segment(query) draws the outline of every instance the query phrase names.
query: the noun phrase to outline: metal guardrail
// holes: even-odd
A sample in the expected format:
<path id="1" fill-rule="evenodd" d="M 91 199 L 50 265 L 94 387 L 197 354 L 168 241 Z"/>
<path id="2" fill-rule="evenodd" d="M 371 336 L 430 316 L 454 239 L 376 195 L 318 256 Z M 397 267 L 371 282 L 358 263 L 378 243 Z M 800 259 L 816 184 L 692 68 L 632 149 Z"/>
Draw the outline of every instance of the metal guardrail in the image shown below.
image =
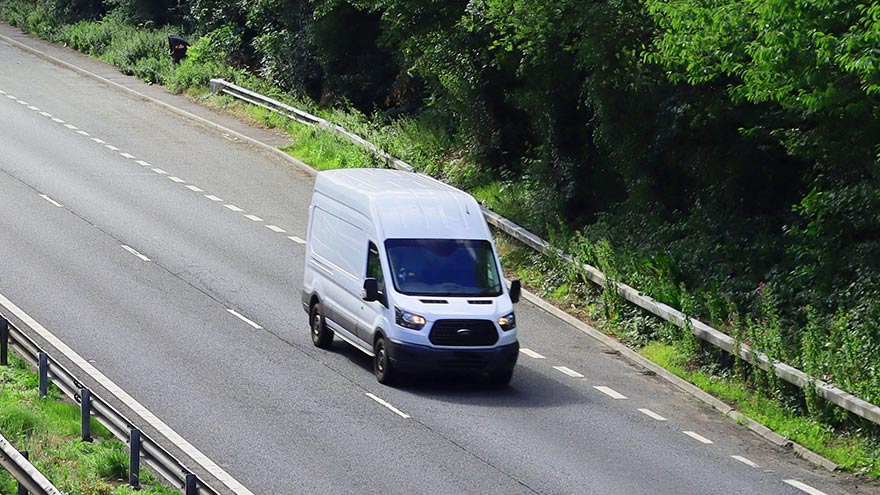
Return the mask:
<path id="1" fill-rule="evenodd" d="M 0 435 L 0 465 L 8 471 L 19 483 L 19 492 L 25 490 L 32 495 L 62 495 L 60 491 L 50 482 L 28 461 L 27 457 L 14 448 L 4 436 Z"/>
<path id="2" fill-rule="evenodd" d="M 201 480 L 180 461 L 147 435 L 143 434 L 134 423 L 98 395 L 87 388 L 69 370 L 38 346 L 36 342 L 11 323 L 12 319 L 5 315 L 0 315 L 0 356 L 5 362 L 7 349 L 11 349 L 31 365 L 39 368 L 41 396 L 44 392 L 49 379 L 69 398 L 80 405 L 83 411 L 83 438 L 88 438 L 89 418 L 93 416 L 106 427 L 119 440 L 129 445 L 131 453 L 130 485 L 139 486 L 136 472 L 141 458 L 157 473 L 177 489 L 185 490 L 185 495 L 220 495 L 220 493 Z M 30 470 L 3 464 L 32 494 L 48 495 L 61 494 L 49 483 L 49 487 L 56 491 L 46 490 L 42 485 L 46 478 L 31 466 Z M 12 460 L 17 465 L 19 460 Z"/>
<path id="3" fill-rule="evenodd" d="M 682 328 L 689 329 L 696 337 L 767 371 L 772 370 L 778 377 L 802 389 L 813 385 L 820 396 L 846 410 L 876 424 L 880 424 L 880 407 L 859 398 L 828 383 L 810 376 L 798 369 L 770 358 L 764 353 L 757 351 L 708 325 L 646 295 L 625 284 L 612 282 L 618 294 L 625 300 L 664 320 Z M 371 143 L 339 126 L 295 108 L 228 82 L 222 79 L 210 79 L 211 91 L 215 93 L 224 93 L 307 124 L 321 127 L 344 136 L 382 158 L 388 167 L 408 171 L 415 171 L 411 165 L 391 156 Z M 590 281 L 604 288 L 609 284 L 605 275 L 595 267 L 579 262 L 531 232 L 490 210 L 483 208 L 484 215 L 489 223 L 514 239 L 544 254 L 560 257 L 581 269 Z"/>

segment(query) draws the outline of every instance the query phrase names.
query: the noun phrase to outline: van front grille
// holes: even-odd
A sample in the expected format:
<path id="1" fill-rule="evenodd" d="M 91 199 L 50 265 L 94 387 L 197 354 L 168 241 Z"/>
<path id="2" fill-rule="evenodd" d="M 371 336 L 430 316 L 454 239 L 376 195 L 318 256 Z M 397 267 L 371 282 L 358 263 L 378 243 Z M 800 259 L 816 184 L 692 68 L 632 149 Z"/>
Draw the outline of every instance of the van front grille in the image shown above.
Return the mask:
<path id="1" fill-rule="evenodd" d="M 429 338 L 432 344 L 440 346 L 492 346 L 498 341 L 498 332 L 494 324 L 488 320 L 438 320 L 432 327 Z"/>

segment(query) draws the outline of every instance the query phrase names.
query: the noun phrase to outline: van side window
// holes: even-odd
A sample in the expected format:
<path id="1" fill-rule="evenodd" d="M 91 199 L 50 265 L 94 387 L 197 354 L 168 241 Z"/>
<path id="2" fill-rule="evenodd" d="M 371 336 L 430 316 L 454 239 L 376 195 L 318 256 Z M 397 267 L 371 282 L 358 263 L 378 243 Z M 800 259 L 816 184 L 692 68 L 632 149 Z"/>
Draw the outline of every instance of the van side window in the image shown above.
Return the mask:
<path id="1" fill-rule="evenodd" d="M 384 275 L 382 269 L 378 250 L 376 246 L 373 242 L 369 242 L 369 246 L 367 262 L 367 271 L 366 276 L 369 278 L 375 278 L 377 281 L 378 289 L 384 300 L 385 288 Z"/>

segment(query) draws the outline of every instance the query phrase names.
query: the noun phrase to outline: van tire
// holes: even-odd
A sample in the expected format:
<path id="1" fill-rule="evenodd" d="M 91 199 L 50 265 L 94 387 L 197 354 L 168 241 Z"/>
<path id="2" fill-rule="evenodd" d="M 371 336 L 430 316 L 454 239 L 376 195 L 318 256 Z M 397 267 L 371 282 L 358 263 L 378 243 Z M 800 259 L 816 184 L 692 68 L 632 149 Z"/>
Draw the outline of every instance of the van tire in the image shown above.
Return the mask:
<path id="1" fill-rule="evenodd" d="M 393 368 L 388 351 L 387 344 L 384 336 L 379 336 L 374 345 L 374 373 L 378 382 L 384 385 L 391 385 L 395 381 L 396 373 Z"/>
<path id="2" fill-rule="evenodd" d="M 332 331 L 328 329 L 325 322 L 322 308 L 320 303 L 316 303 L 312 305 L 310 313 L 310 332 L 313 344 L 318 348 L 327 349 L 331 347 L 333 339 L 333 335 Z"/>
<path id="3" fill-rule="evenodd" d="M 488 376 L 489 384 L 494 387 L 501 388 L 507 387 L 512 379 L 513 373 L 513 368 L 506 369 L 490 372 Z"/>

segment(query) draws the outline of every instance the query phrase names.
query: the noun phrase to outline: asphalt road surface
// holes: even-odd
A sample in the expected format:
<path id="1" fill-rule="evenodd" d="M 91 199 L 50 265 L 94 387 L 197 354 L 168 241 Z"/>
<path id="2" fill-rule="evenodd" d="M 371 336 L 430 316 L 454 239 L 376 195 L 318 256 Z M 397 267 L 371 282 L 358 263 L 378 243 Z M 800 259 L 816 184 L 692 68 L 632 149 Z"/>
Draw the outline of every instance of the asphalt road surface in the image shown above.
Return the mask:
<path id="1" fill-rule="evenodd" d="M 300 299 L 306 217 L 313 177 L 294 164 L 233 134 L 185 118 L 166 107 L 37 56 L 0 38 L 0 292 L 66 343 L 250 491 L 257 494 L 794 494 L 808 493 L 847 494 L 878 493 L 877 485 L 821 470 L 757 436 L 659 378 L 647 374 L 576 329 L 525 301 L 516 306 L 523 353 L 510 387 L 496 391 L 475 380 L 418 379 L 390 389 L 376 383 L 367 357 L 338 341 L 330 353 L 312 347 Z M 112 68 L 24 36 L 3 24 L 0 33 L 127 86 L 275 146 L 285 139 L 116 73 Z M 167 447 L 183 458 L 188 454 L 169 441 Z"/>

